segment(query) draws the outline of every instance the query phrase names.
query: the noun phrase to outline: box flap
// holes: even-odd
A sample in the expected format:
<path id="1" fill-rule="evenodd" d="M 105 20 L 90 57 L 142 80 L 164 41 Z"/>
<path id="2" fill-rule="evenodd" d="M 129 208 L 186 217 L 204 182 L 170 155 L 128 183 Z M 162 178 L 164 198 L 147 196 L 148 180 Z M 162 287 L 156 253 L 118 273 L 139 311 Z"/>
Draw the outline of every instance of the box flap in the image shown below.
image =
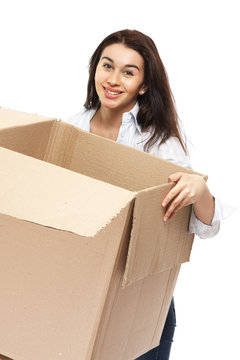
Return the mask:
<path id="1" fill-rule="evenodd" d="M 44 158 L 50 135 L 51 135 L 53 126 L 57 120 L 51 119 L 46 117 L 10 110 L 0 108 L 0 146 L 4 147 L 11 150 L 19 152 L 23 154 L 37 158 L 42 160 Z"/>
<path id="2" fill-rule="evenodd" d="M 158 273 L 173 267 L 189 260 L 190 253 L 192 246 L 194 236 L 188 232 L 188 226 L 191 210 L 191 206 L 185 207 L 180 210 L 175 215 L 171 221 L 163 222 L 164 210 L 161 205 L 162 201 L 167 193 L 175 184 L 166 184 L 142 191 L 136 195 L 133 217 L 133 223 L 131 236 L 123 282 L 123 285 L 129 285 L 136 281 L 144 278 L 152 274 Z"/>
<path id="3" fill-rule="evenodd" d="M 83 236 L 93 236 L 106 225 L 134 198 L 135 194 L 126 190 L 88 177 L 36 159 L 2 148 L 0 148 L 0 159 L 1 163 L 0 172 L 0 212 L 7 215 L 37 223 L 42 225 L 64 230 L 70 231 Z"/>
<path id="4" fill-rule="evenodd" d="M 45 154 L 52 128 L 54 124 L 54 121 L 45 122 L 39 123 L 21 126 L 12 127 L 3 129 L 0 129 L 0 146 L 35 158 L 42 160 L 44 159 Z"/>
<path id="5" fill-rule="evenodd" d="M 50 140 L 50 145 L 47 150 L 45 160 L 96 179 L 124 188 L 131 191 L 137 191 L 167 183 L 169 174 L 179 171 L 184 171 L 188 173 L 197 173 L 168 161 L 128 146 L 79 129 L 71 125 L 59 122 L 54 125 L 53 133 Z"/>
<path id="6" fill-rule="evenodd" d="M 27 125 L 45 121 L 56 120 L 54 119 L 49 117 L 41 116 L 40 115 L 23 112 L 2 108 L 0 108 L 0 129 L 10 128 L 11 127 Z"/>

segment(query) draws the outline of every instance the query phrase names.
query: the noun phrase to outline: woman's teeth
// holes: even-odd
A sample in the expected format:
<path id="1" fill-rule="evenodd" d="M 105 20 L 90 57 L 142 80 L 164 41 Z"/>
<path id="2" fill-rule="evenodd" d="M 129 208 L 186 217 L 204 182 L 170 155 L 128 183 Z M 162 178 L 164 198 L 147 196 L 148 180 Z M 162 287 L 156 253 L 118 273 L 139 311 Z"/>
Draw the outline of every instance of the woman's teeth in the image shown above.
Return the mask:
<path id="1" fill-rule="evenodd" d="M 105 88 L 106 92 L 110 94 L 111 95 L 119 95 L 123 92 L 114 92 L 109 90 Z"/>

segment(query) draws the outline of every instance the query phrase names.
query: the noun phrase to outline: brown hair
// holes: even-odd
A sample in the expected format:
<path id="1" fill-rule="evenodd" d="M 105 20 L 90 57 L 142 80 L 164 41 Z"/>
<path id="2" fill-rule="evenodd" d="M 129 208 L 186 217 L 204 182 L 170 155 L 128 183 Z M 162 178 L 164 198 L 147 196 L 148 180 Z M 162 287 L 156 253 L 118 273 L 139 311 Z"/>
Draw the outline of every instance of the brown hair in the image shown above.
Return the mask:
<path id="1" fill-rule="evenodd" d="M 138 52 L 144 59 L 144 84 L 148 87 L 144 95 L 138 95 L 139 111 L 137 117 L 138 124 L 141 126 L 142 131 L 151 130 L 151 136 L 143 148 L 146 150 L 157 142 L 161 137 L 161 143 L 165 142 L 169 137 L 173 136 L 177 137 L 184 151 L 186 152 L 186 145 L 183 140 L 179 126 L 179 121 L 168 79 L 167 74 L 155 44 L 150 37 L 136 30 L 128 30 L 128 29 L 113 33 L 106 37 L 99 45 L 91 57 L 89 64 L 89 76 L 86 101 L 84 105 L 85 109 L 98 109 L 101 105 L 95 87 L 95 83 L 94 79 L 97 66 L 104 48 L 115 43 L 121 43 L 130 48 Z"/>

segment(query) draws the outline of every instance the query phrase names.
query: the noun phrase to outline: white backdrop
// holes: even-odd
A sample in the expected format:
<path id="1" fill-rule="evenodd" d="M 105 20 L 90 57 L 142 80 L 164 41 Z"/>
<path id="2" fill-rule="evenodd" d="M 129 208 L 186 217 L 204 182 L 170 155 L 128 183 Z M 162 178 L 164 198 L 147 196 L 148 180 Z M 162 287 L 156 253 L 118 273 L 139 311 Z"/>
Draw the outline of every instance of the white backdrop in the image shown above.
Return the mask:
<path id="1" fill-rule="evenodd" d="M 181 120 L 184 124 L 187 137 L 191 141 L 190 150 L 193 165 L 195 169 L 209 175 L 209 186 L 214 194 L 238 208 L 240 199 L 239 184 L 239 128 L 240 114 L 239 103 L 240 65 L 239 42 L 240 27 L 238 1 L 204 0 L 129 1 L 123 0 L 117 2 L 96 0 L 83 2 L 79 0 L 38 0 L 0 0 L 0 106 L 60 118 L 69 116 L 81 110 L 86 94 L 86 84 L 88 76 L 88 61 L 93 51 L 101 40 L 111 32 L 126 28 L 137 29 L 149 35 L 155 41 L 167 70 Z M 222 223 L 221 231 L 214 239 L 202 240 L 196 238 L 190 263 L 183 265 L 175 294 L 178 325 L 172 352 L 171 360 L 213 360 L 240 359 L 239 336 L 240 313 L 239 308 L 240 299 L 239 282 L 239 244 L 240 238 L 237 226 L 239 219 L 239 209 L 233 216 Z"/>

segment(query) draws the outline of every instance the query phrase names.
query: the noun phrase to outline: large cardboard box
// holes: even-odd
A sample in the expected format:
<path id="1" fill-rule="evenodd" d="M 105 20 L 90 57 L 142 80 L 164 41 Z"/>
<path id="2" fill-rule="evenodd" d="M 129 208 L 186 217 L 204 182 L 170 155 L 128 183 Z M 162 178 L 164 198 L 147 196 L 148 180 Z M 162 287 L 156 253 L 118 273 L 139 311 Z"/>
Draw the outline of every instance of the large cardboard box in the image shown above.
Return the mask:
<path id="1" fill-rule="evenodd" d="M 191 207 L 184 207 L 169 223 L 164 223 L 161 202 L 173 184 L 168 184 L 168 175 L 177 171 L 191 171 L 148 154 L 80 130 L 59 120 L 0 108 L 0 300 L 0 353 L 16 360 L 130 360 L 158 345 L 161 334 L 181 264 L 189 260 L 194 235 L 187 233 Z"/>

